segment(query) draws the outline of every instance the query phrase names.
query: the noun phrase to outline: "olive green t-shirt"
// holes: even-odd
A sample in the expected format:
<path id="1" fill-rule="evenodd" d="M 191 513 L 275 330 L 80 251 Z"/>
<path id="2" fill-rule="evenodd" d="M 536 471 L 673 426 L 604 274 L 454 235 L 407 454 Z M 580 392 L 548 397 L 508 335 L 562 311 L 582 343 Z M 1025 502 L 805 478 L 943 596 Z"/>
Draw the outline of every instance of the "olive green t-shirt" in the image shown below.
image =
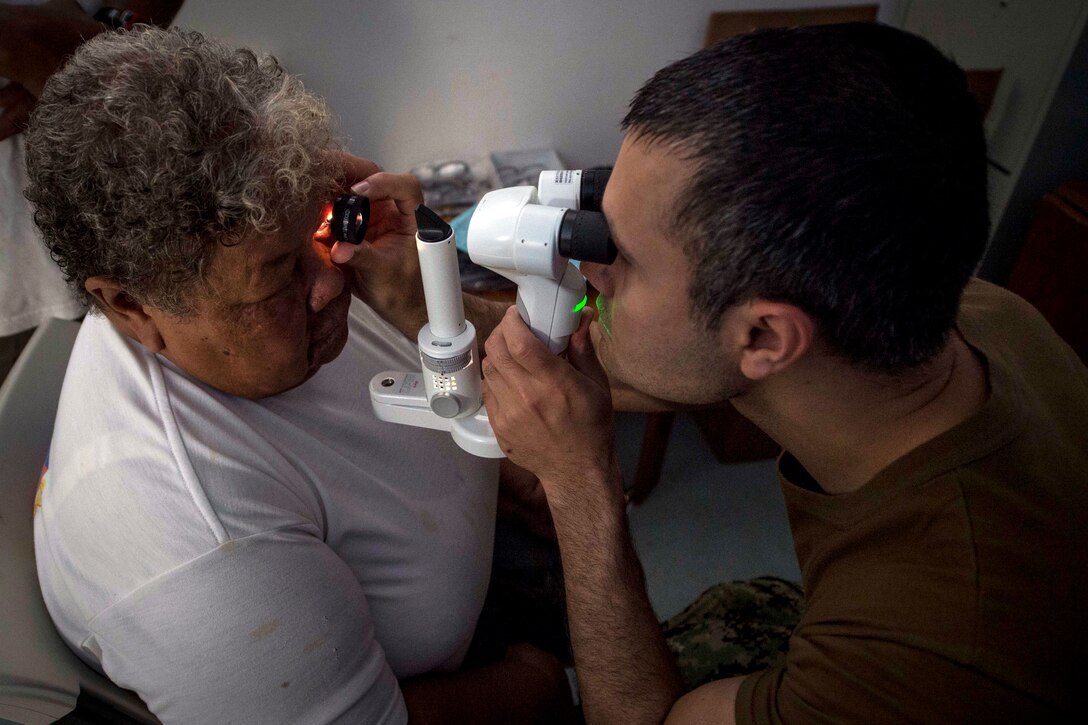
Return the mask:
<path id="1" fill-rule="evenodd" d="M 1086 630 L 1088 603 L 1088 370 L 1032 307 L 1006 290 L 975 280 L 965 291 L 957 324 L 960 333 L 987 364 L 990 391 L 987 402 L 973 416 L 891 464 L 860 489 L 843 495 L 826 495 L 791 455 L 784 453 L 778 466 L 808 604 L 783 665 L 747 677 L 737 694 L 736 713 L 739 723 L 968 723 L 1088 721 Z"/>

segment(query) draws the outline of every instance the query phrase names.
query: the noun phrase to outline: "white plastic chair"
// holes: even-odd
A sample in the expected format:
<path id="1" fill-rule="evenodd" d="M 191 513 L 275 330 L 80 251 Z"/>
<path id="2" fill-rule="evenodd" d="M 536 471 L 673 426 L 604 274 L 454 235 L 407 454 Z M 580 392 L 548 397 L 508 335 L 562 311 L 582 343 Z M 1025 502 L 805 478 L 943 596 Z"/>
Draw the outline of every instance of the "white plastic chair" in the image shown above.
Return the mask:
<path id="1" fill-rule="evenodd" d="M 124 721 L 126 717 L 140 723 L 158 723 L 135 693 L 123 690 L 85 665 L 63 642 L 52 623 L 41 596 L 34 560 L 32 511 L 38 483 L 51 438 L 60 389 L 79 323 L 54 319 L 38 328 L 0 389 L 0 720 L 31 725 L 53 722 L 72 711 L 81 692 L 96 702 L 94 710 L 112 720 Z"/>

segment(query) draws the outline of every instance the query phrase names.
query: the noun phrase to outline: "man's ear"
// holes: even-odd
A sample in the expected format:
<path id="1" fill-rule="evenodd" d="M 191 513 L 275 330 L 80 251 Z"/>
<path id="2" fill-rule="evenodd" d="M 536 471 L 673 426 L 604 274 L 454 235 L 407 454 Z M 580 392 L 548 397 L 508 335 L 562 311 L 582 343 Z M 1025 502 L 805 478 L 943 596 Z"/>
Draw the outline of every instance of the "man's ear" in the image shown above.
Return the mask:
<path id="1" fill-rule="evenodd" d="M 784 370 L 806 354 L 813 345 L 816 329 L 815 323 L 810 315 L 792 304 L 760 300 L 754 300 L 738 307 L 727 323 L 732 332 L 727 334 L 725 342 L 739 352 L 739 369 L 749 380 L 759 381 Z"/>
<path id="2" fill-rule="evenodd" d="M 115 327 L 129 337 L 138 341 L 152 353 L 161 352 L 165 347 L 165 342 L 154 321 L 147 313 L 144 306 L 134 300 L 115 279 L 99 276 L 92 276 L 85 281 L 85 289 L 96 301 L 99 307 Z"/>

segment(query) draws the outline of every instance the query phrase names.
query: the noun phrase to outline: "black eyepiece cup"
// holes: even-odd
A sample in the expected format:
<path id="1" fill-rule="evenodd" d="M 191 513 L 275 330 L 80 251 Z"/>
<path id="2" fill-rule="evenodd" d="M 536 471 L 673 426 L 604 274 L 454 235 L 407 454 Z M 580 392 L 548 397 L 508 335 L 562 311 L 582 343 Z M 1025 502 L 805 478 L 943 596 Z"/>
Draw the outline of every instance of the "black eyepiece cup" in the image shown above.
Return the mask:
<path id="1" fill-rule="evenodd" d="M 609 166 L 608 168 L 585 169 L 582 173 L 579 197 L 579 209 L 586 211 L 601 212 L 603 195 L 612 170 Z"/>
<path id="2" fill-rule="evenodd" d="M 608 265 L 615 261 L 617 249 L 611 238 L 607 222 L 602 214 L 598 212 L 574 210 L 567 210 L 561 220 L 558 238 L 559 252 L 561 256 L 574 260 L 585 261 Z"/>

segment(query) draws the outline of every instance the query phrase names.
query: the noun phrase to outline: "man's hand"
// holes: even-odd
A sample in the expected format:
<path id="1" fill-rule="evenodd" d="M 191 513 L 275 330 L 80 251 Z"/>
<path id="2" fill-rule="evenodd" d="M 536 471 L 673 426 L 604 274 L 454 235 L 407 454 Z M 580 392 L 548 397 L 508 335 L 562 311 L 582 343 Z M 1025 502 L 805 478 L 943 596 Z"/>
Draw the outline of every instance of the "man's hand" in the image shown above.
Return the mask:
<path id="1" fill-rule="evenodd" d="M 622 491 L 616 474 L 614 421 L 607 377 L 597 358 L 588 334 L 593 311 L 584 312 L 580 327 L 571 337 L 566 360 L 551 353 L 526 326 L 512 306 L 485 344 L 484 377 L 484 401 L 498 442 L 511 461 L 539 476 L 553 511 L 558 507 L 580 509 L 585 506 L 622 506 Z M 603 487 L 583 485 L 588 480 L 607 483 Z"/>
<path id="2" fill-rule="evenodd" d="M 36 98 L 40 95 L 47 80 L 79 46 L 83 42 L 104 30 L 103 26 L 85 13 L 75 0 L 49 0 L 41 5 L 21 6 L 0 3 L 0 76 L 14 80 Z"/>
<path id="3" fill-rule="evenodd" d="M 36 99 L 23 87 L 16 83 L 12 83 L 0 90 L 0 142 L 21 132 L 26 128 L 31 110 L 36 104 Z"/>
<path id="4" fill-rule="evenodd" d="M 511 308 L 486 343 L 484 397 L 490 421 L 502 448 L 515 463 L 538 475 L 551 508 L 562 558 L 570 632 L 587 723 L 661 723 L 681 693 L 681 680 L 646 595 L 642 571 L 626 528 L 621 478 L 615 458 L 614 429 L 608 380 L 596 356 L 589 334 L 593 311 L 585 312 L 579 329 L 571 336 L 567 361 L 550 353 Z"/>
<path id="5" fill-rule="evenodd" d="M 426 312 L 415 240 L 415 209 L 422 201 L 422 192 L 417 179 L 409 174 L 382 173 L 374 163 L 344 154 L 345 173 L 351 186 L 352 192 L 369 198 L 371 207 L 371 215 L 365 240 L 359 246 L 337 241 L 331 252 L 331 258 L 350 272 L 354 293 L 410 339 L 414 340 L 418 331 L 426 321 Z"/>

